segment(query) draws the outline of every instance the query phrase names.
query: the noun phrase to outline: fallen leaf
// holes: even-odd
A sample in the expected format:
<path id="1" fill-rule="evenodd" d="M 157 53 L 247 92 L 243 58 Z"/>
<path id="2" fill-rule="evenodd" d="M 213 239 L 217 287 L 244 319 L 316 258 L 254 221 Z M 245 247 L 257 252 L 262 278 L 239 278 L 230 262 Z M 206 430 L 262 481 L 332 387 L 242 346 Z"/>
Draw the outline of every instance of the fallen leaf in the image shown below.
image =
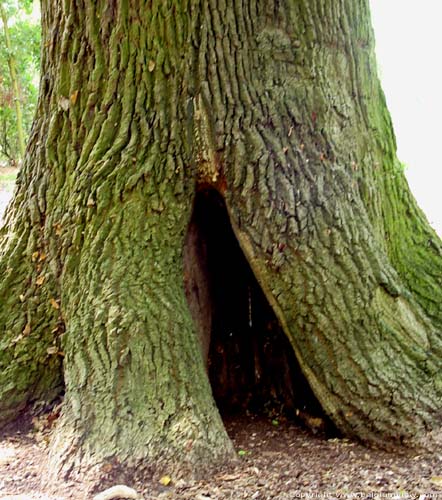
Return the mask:
<path id="1" fill-rule="evenodd" d="M 168 486 L 171 482 L 172 481 L 170 476 L 166 475 L 162 477 L 161 478 L 159 481 L 160 483 L 161 484 L 165 486 Z"/>
<path id="2" fill-rule="evenodd" d="M 40 262 L 44 261 L 47 257 L 47 255 L 43 252 L 41 252 L 39 258 L 39 262 Z"/>
<path id="3" fill-rule="evenodd" d="M 31 326 L 29 322 L 28 322 L 25 327 L 22 333 L 24 337 L 25 336 L 28 336 L 30 334 L 31 330 Z"/>
<path id="4" fill-rule="evenodd" d="M 56 309 L 58 310 L 60 307 L 60 306 L 57 301 L 53 298 L 50 299 L 50 304 Z"/>
<path id="5" fill-rule="evenodd" d="M 43 285 L 44 281 L 45 281 L 45 277 L 44 275 L 40 275 L 36 280 L 36 284 L 39 286 Z"/>
<path id="6" fill-rule="evenodd" d="M 431 477 L 430 481 L 434 484 L 442 487 L 442 476 L 433 476 L 435 477 Z"/>
<path id="7" fill-rule="evenodd" d="M 102 466 L 102 471 L 106 473 L 112 472 L 111 471 L 113 467 L 111 463 L 107 463 Z"/>
<path id="8" fill-rule="evenodd" d="M 217 479 L 224 481 L 233 481 L 238 479 L 242 477 L 240 473 L 239 475 L 238 473 L 236 474 L 226 474 L 219 476 L 217 476 Z"/>
<path id="9" fill-rule="evenodd" d="M 22 293 L 19 297 L 20 301 L 23 302 L 25 301 L 25 297 Z"/>
<path id="10" fill-rule="evenodd" d="M 75 91 L 71 94 L 70 99 L 71 103 L 74 105 L 76 104 L 79 92 L 77 89 L 76 91 Z"/>
<path id="11" fill-rule="evenodd" d="M 156 64 L 155 61 L 151 60 L 149 60 L 148 67 L 149 72 L 152 72 L 155 68 Z"/>

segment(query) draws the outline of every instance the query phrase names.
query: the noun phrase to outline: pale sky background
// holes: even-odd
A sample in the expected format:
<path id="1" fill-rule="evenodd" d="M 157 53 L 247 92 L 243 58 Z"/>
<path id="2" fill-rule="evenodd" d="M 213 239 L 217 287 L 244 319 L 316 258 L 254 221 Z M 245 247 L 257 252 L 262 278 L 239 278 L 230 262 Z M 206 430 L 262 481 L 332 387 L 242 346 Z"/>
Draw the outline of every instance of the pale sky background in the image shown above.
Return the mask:
<path id="1" fill-rule="evenodd" d="M 442 31 L 442 0 L 370 0 L 372 16 L 376 39 L 376 49 L 381 81 L 392 117 L 397 140 L 399 159 L 407 165 L 406 174 L 413 193 L 435 229 L 442 237 Z"/>

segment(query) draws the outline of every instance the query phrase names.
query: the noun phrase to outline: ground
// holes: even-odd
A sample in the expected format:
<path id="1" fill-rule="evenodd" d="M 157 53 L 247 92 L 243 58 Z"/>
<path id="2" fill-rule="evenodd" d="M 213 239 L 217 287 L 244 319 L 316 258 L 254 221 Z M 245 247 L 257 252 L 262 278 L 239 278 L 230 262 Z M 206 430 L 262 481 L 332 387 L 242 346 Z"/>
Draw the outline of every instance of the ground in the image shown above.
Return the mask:
<path id="1" fill-rule="evenodd" d="M 420 455 L 371 449 L 345 439 L 332 438 L 306 430 L 288 421 L 245 415 L 226 419 L 226 426 L 238 453 L 238 461 L 219 470 L 209 477 L 199 480 L 168 478 L 168 471 L 164 470 L 147 483 L 134 478 L 112 476 L 111 464 L 102 471 L 103 480 L 100 486 L 90 480 L 81 482 L 77 481 L 42 483 L 41 471 L 46 459 L 48 443 L 57 414 L 57 410 L 32 420 L 28 415 L 0 434 L 0 500 L 45 500 L 91 499 L 97 491 L 122 482 L 133 488 L 147 500 L 161 499 L 180 500 L 262 500 L 266 499 L 292 500 L 298 498 L 323 498 L 329 500 L 344 498 L 372 499 L 376 498 L 419 499 L 442 498 L 442 454 Z M 171 480 L 167 487 L 160 483 Z"/>
<path id="2" fill-rule="evenodd" d="M 48 484 L 43 481 L 42 470 L 47 458 L 48 443 L 57 421 L 58 411 L 56 406 L 48 413 L 42 411 L 34 418 L 29 412 L 0 433 L 0 500 L 45 500 L 91 499 L 97 491 L 119 483 L 132 487 L 147 500 L 159 499 L 182 500 L 265 500 L 269 499 L 290 500 L 298 498 L 323 498 L 329 500 L 344 498 L 372 499 L 376 498 L 419 499 L 442 498 L 442 449 L 440 454 L 416 454 L 397 451 L 393 453 L 367 448 L 360 444 L 309 430 L 282 418 L 268 418 L 245 415 L 225 419 L 226 427 L 238 453 L 238 461 L 217 471 L 201 480 L 191 480 L 170 476 L 166 469 L 147 482 L 113 471 L 112 463 L 104 467 L 95 478 L 82 481 L 54 482 Z M 0 173 L 0 218 L 12 191 L 14 172 L 1 168 Z"/>

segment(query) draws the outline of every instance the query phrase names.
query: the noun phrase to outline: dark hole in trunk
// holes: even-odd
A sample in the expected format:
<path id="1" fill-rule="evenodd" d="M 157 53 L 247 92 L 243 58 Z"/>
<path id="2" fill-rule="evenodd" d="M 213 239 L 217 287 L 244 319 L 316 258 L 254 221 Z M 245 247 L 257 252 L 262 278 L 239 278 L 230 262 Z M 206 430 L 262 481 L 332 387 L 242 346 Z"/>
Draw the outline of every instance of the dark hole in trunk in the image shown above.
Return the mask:
<path id="1" fill-rule="evenodd" d="M 244 412 L 274 418 L 282 415 L 302 422 L 313 430 L 334 434 L 334 427 L 324 414 L 306 379 L 302 373 L 290 343 L 259 285 L 234 235 L 223 199 L 215 190 L 207 189 L 197 194 L 186 243 L 185 262 L 185 285 L 191 311 L 200 334 L 203 356 L 207 361 L 207 368 L 214 396 L 221 414 L 225 417 Z"/>

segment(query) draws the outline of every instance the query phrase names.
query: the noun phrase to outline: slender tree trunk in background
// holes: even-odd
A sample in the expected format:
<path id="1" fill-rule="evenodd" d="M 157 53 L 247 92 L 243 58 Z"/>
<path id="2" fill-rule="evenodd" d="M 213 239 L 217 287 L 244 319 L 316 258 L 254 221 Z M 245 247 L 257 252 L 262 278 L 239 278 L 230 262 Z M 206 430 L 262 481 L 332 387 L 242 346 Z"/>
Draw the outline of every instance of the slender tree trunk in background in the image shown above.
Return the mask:
<path id="1" fill-rule="evenodd" d="M 0 2 L 0 14 L 2 18 L 5 42 L 8 53 L 8 62 L 10 73 L 11 82 L 13 89 L 16 113 L 17 129 L 20 157 L 24 159 L 25 153 L 25 144 L 23 122 L 21 106 L 21 99 L 19 87 L 19 82 L 16 70 L 16 63 L 8 29 L 8 19 L 4 7 Z"/>
<path id="2" fill-rule="evenodd" d="M 229 1 L 210 0 L 85 2 L 42 2 L 44 52 L 40 99 L 29 148 L 1 237 L 0 336 L 0 419 L 9 420 L 31 400 L 51 397 L 65 383 L 64 409 L 52 449 L 67 472 L 114 459 L 129 465 L 178 463 L 193 470 L 229 459 L 234 454 L 213 399 L 205 367 L 207 331 L 212 322 L 204 269 L 205 248 L 190 222 L 196 192 L 214 189 L 224 198 L 234 232 L 254 273 L 293 348 L 301 369 L 326 413 L 344 433 L 370 443 L 400 442 L 412 446 L 436 446 L 440 436 L 442 384 L 442 245 L 415 204 L 395 156 L 395 141 L 376 70 L 367 0 Z"/>

